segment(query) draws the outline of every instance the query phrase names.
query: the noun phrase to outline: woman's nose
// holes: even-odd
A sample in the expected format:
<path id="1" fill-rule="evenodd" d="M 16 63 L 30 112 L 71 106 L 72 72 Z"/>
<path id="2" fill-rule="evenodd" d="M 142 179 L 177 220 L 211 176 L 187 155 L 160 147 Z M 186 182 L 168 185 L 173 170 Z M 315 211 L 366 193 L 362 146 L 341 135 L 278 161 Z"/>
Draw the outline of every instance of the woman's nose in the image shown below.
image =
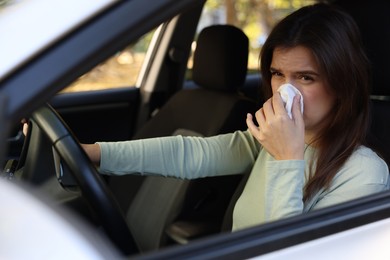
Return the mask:
<path id="1" fill-rule="evenodd" d="M 293 79 L 289 79 L 285 81 L 286 82 L 282 84 L 290 84 L 297 88 L 299 91 L 300 89 L 300 87 L 298 83 Z"/>

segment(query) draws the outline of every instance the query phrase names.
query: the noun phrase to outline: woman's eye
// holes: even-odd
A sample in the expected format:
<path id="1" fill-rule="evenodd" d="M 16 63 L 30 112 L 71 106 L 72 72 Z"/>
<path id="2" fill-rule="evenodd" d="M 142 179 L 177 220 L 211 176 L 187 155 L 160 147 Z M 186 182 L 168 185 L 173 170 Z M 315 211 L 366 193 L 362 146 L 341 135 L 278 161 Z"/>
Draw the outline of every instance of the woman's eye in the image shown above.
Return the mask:
<path id="1" fill-rule="evenodd" d="M 313 77 L 305 75 L 301 75 L 299 78 L 304 81 L 313 81 L 314 80 Z"/>
<path id="2" fill-rule="evenodd" d="M 275 71 L 271 71 L 271 76 L 282 76 L 282 73 Z"/>

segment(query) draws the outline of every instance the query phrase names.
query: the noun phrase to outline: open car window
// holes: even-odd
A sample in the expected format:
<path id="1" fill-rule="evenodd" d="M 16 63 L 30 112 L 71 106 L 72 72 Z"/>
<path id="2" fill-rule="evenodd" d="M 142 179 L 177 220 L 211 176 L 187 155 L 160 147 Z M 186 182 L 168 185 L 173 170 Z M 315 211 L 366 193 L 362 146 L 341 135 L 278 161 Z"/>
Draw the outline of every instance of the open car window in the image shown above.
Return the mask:
<path id="1" fill-rule="evenodd" d="M 63 90 L 62 93 L 102 90 L 115 88 L 130 87 L 137 87 L 137 81 L 147 54 L 147 50 L 153 38 L 153 36 L 156 30 L 155 29 L 146 34 L 135 42 L 131 44 L 94 68 L 90 71 L 82 76 L 68 87 Z"/>

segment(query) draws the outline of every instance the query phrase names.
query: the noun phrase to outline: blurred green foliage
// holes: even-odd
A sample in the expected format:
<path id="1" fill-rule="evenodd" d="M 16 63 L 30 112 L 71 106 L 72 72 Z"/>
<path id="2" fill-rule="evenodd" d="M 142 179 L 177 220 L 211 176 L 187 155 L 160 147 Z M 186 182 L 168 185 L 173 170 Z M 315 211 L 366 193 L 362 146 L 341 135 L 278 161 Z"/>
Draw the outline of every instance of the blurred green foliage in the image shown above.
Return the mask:
<path id="1" fill-rule="evenodd" d="M 210 13 L 217 12 L 225 14 L 225 22 L 236 26 L 242 29 L 248 37 L 250 41 L 249 68 L 255 69 L 258 65 L 258 55 L 263 44 L 270 31 L 278 21 L 290 13 L 303 6 L 315 3 L 317 0 L 207 0 L 205 10 Z"/>

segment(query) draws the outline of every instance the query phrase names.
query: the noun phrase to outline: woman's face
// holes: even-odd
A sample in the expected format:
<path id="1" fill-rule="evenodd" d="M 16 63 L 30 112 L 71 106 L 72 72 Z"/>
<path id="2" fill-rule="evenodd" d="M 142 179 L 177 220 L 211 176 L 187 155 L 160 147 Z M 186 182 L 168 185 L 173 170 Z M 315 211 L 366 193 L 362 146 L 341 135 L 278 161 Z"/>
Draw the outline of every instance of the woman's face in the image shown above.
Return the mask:
<path id="1" fill-rule="evenodd" d="M 302 94 L 304 103 L 304 111 L 303 116 L 305 124 L 305 141 L 310 142 L 316 135 L 323 125 L 325 118 L 331 110 L 335 103 L 335 97 L 330 91 L 327 85 L 327 81 L 321 73 L 319 67 L 313 54 L 307 47 L 300 46 L 289 48 L 283 48 L 279 47 L 274 50 L 270 69 L 272 77 L 271 78 L 272 92 L 275 94 L 280 85 L 287 83 L 294 85 Z"/>

